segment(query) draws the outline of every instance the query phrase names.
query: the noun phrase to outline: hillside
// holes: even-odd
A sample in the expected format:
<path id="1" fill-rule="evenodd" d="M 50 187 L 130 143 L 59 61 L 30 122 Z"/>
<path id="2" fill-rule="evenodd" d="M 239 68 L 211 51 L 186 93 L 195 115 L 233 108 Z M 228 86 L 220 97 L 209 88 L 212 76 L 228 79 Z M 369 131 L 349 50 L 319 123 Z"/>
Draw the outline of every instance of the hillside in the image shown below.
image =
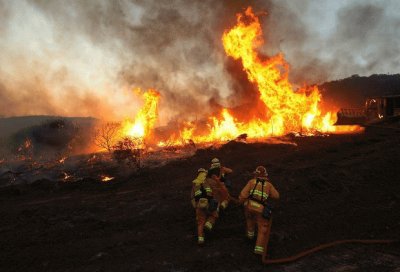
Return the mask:
<path id="1" fill-rule="evenodd" d="M 90 117 L 70 117 L 48 116 L 44 115 L 42 116 L 27 116 L 5 117 L 0 117 L 0 139 L 1 137 L 5 138 L 10 136 L 19 131 L 29 127 L 39 125 L 47 121 L 60 119 L 61 118 L 73 122 L 82 126 L 89 126 L 93 124 L 97 119 Z"/>
<path id="2" fill-rule="evenodd" d="M 340 239 L 400 239 L 400 182 L 400 142 L 399 131 L 394 129 L 370 128 L 363 135 L 332 135 L 328 137 L 299 137 L 283 139 L 282 144 L 260 143 L 248 144 L 232 142 L 218 148 L 199 149 L 194 156 L 173 161 L 163 166 L 143 169 L 127 175 L 126 169 L 113 166 L 100 170 L 117 177 L 109 183 L 100 183 L 95 175 L 101 171 L 91 166 L 79 165 L 79 171 L 86 174 L 85 178 L 73 183 L 42 179 L 27 185 L 3 187 L 0 192 L 0 215 L 2 219 L 0 241 L 0 271 L 255 271 L 266 271 L 259 258 L 252 253 L 252 245 L 246 242 L 242 207 L 232 205 L 219 219 L 213 233 L 207 237 L 206 245 L 201 249 L 196 244 L 194 212 L 190 204 L 191 181 L 199 167 L 207 167 L 211 158 L 219 157 L 224 164 L 234 169 L 232 195 L 236 197 L 257 165 L 266 165 L 272 182 L 281 193 L 281 201 L 275 205 L 269 254 L 272 259 L 291 255 L 322 243 Z M 394 271 L 400 266 L 400 244 L 388 245 L 364 245 L 348 244 L 323 251 L 290 264 L 269 266 L 268 271 Z"/>
<path id="3" fill-rule="evenodd" d="M 367 77 L 355 75 L 347 78 L 323 83 L 319 87 L 322 91 L 324 103 L 331 103 L 343 108 L 363 107 L 367 97 L 400 94 L 400 74 L 389 75 L 381 74 L 375 74 Z"/>

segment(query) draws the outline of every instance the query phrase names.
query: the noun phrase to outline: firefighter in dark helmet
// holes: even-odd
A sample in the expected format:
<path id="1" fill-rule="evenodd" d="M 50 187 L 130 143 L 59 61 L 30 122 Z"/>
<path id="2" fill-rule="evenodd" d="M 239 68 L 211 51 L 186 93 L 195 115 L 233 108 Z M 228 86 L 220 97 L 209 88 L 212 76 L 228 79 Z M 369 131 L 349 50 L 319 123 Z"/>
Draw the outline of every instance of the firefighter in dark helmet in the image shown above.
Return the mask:
<path id="1" fill-rule="evenodd" d="M 257 238 L 254 250 L 254 253 L 259 254 L 263 254 L 266 245 L 269 225 L 270 223 L 270 211 L 266 202 L 270 199 L 279 199 L 279 194 L 278 192 L 271 183 L 268 178 L 268 174 L 264 166 L 258 166 L 254 173 L 254 178 L 250 180 L 242 190 L 239 197 L 239 201 L 244 204 L 245 216 L 246 222 L 247 238 L 253 240 L 255 236 L 255 230 L 257 226 Z"/>
<path id="2" fill-rule="evenodd" d="M 216 200 L 220 203 L 220 207 L 222 210 L 226 209 L 229 203 L 230 197 L 230 195 L 226 185 L 227 182 L 226 175 L 232 173 L 233 171 L 232 169 L 222 166 L 218 158 L 214 158 L 213 160 L 212 158 L 210 169 L 208 170 L 208 174 L 207 176 L 215 181 L 214 192 Z"/>

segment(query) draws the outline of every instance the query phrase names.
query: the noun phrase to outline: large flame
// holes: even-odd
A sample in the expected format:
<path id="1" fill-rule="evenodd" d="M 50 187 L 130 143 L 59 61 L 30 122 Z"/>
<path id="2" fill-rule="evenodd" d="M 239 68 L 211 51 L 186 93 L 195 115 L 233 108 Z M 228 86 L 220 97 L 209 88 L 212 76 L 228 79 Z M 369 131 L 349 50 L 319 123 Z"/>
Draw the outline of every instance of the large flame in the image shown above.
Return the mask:
<path id="1" fill-rule="evenodd" d="M 222 41 L 226 54 L 236 60 L 240 60 L 249 80 L 257 87 L 262 108 L 257 109 L 260 114 L 250 120 L 243 121 L 239 120 L 234 116 L 244 116 L 242 112 L 236 112 L 224 108 L 219 115 L 209 117 L 207 126 L 200 128 L 193 122 L 187 122 L 182 125 L 180 131 L 172 133 L 167 141 L 159 142 L 159 146 L 172 145 L 179 145 L 190 139 L 197 143 L 223 141 L 233 139 L 244 133 L 250 138 L 259 139 L 286 134 L 290 132 L 300 132 L 306 135 L 313 135 L 316 131 L 323 132 L 350 132 L 362 130 L 357 126 L 350 126 L 338 128 L 332 125 L 336 122 L 336 115 L 331 112 L 322 110 L 320 105 L 321 95 L 317 87 L 306 87 L 295 89 L 288 80 L 289 66 L 281 53 L 270 58 L 260 57 L 257 50 L 264 42 L 259 20 L 250 7 L 242 14 L 237 14 L 237 25 L 223 33 Z M 143 94 L 145 102 L 143 107 L 136 116 L 134 121 L 126 121 L 123 125 L 123 135 L 143 139 L 149 137 L 157 119 L 157 106 L 160 94 L 154 90 L 150 90 Z M 254 105 L 255 108 L 261 105 Z"/>
<path id="2" fill-rule="evenodd" d="M 258 126 L 262 123 L 264 135 L 254 135 L 252 130 L 248 132 L 250 137 L 267 136 L 268 132 L 272 132 L 276 135 L 281 135 L 292 131 L 317 130 L 323 132 L 330 132 L 335 130 L 333 123 L 337 120 L 333 120 L 331 112 L 322 115 L 319 105 L 321 98 L 319 90 L 315 87 L 308 88 L 294 89 L 288 79 L 289 66 L 284 59 L 282 53 L 268 59 L 264 60 L 260 58 L 256 51 L 264 42 L 262 38 L 262 32 L 259 20 L 253 13 L 250 7 L 242 14 L 237 14 L 237 25 L 230 30 L 225 32 L 222 38 L 223 44 L 227 55 L 242 61 L 243 68 L 247 75 L 249 80 L 257 86 L 260 94 L 260 99 L 266 105 L 268 119 L 260 123 L 253 124 Z"/>
<path id="3" fill-rule="evenodd" d="M 124 136 L 143 139 L 143 140 L 149 137 L 158 117 L 157 106 L 158 108 L 158 103 L 160 96 L 158 92 L 153 89 L 149 89 L 148 91 L 143 93 L 144 104 L 135 117 L 134 121 L 128 120 L 125 121 L 122 127 L 122 132 Z"/>
<path id="4" fill-rule="evenodd" d="M 243 69 L 247 74 L 249 81 L 255 84 L 259 92 L 259 97 L 265 106 L 263 115 L 246 122 L 242 122 L 234 117 L 236 112 L 231 112 L 227 109 L 223 109 L 219 116 L 210 117 L 208 133 L 195 133 L 196 129 L 192 123 L 186 125 L 180 134 L 179 139 L 191 139 L 197 142 L 209 142 L 233 139 L 239 135 L 245 133 L 251 138 L 262 138 L 283 135 L 293 131 L 311 135 L 314 131 L 325 132 L 333 132 L 338 131 L 338 127 L 332 126 L 336 121 L 336 115 L 331 112 L 322 113 L 320 106 L 321 95 L 317 87 L 306 87 L 295 90 L 288 79 L 289 66 L 281 53 L 268 59 L 262 59 L 256 51 L 264 42 L 262 38 L 262 32 L 259 20 L 253 13 L 251 6 L 242 14 L 237 14 L 237 25 L 223 34 L 222 41 L 227 55 L 242 62 Z M 339 128 L 342 133 L 360 130 L 357 126 Z"/>

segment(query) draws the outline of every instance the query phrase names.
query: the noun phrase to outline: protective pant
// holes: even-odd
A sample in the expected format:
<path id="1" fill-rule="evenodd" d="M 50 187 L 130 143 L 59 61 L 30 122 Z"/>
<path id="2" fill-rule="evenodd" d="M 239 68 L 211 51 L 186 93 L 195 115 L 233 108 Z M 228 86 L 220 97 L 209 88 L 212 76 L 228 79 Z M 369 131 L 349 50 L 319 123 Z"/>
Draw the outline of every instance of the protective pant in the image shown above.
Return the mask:
<path id="1" fill-rule="evenodd" d="M 220 206 L 220 208 L 225 209 L 226 209 L 229 203 L 230 196 L 228 190 L 225 185 L 221 182 L 220 183 L 219 191 L 215 192 L 215 197 L 218 202 L 219 202 Z"/>
<path id="2" fill-rule="evenodd" d="M 250 212 L 245 206 L 245 213 L 247 233 L 247 237 L 252 240 L 254 237 L 256 227 L 257 225 L 257 238 L 254 253 L 262 255 L 263 253 L 266 249 L 266 245 L 268 241 L 269 237 L 269 226 L 270 222 L 262 217 L 261 213 Z"/>
<path id="3" fill-rule="evenodd" d="M 196 218 L 197 222 L 198 238 L 198 242 L 203 244 L 204 240 L 204 228 L 206 228 L 210 231 L 212 229 L 218 217 L 218 212 L 216 211 L 212 212 L 208 212 L 207 209 L 196 208 Z"/>
<path id="4" fill-rule="evenodd" d="M 224 184 L 227 189 L 230 190 L 232 189 L 232 183 L 230 179 L 227 179 L 225 178 Z"/>

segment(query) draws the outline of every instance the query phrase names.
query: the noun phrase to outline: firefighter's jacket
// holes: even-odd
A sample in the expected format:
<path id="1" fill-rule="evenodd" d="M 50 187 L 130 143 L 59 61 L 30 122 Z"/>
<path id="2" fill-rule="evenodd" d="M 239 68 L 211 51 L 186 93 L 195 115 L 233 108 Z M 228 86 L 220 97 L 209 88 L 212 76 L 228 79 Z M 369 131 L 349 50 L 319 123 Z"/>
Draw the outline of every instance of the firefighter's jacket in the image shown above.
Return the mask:
<path id="1" fill-rule="evenodd" d="M 230 196 L 228 191 L 224 183 L 219 180 L 219 179 L 208 178 L 206 179 L 210 186 L 212 190 L 213 194 L 213 196 L 220 204 L 224 202 L 224 201 L 227 202 L 230 200 Z"/>
<path id="2" fill-rule="evenodd" d="M 232 173 L 233 171 L 232 169 L 222 166 L 217 166 L 213 167 L 213 166 L 209 169 L 208 173 L 208 177 L 212 178 L 212 175 L 214 175 L 219 179 L 224 182 L 225 180 L 225 175 L 228 174 Z"/>
<path id="3" fill-rule="evenodd" d="M 279 199 L 279 193 L 269 181 L 265 178 L 257 178 L 256 180 L 255 178 L 250 180 L 242 190 L 239 196 L 239 199 L 240 203 L 244 203 L 246 205 L 249 198 L 252 194 L 252 199 L 253 199 L 262 203 L 266 201 L 266 199 L 270 198 L 275 199 Z M 259 181 L 256 186 L 257 179 L 259 180 Z M 264 186 L 262 182 L 262 180 L 264 182 Z"/>

